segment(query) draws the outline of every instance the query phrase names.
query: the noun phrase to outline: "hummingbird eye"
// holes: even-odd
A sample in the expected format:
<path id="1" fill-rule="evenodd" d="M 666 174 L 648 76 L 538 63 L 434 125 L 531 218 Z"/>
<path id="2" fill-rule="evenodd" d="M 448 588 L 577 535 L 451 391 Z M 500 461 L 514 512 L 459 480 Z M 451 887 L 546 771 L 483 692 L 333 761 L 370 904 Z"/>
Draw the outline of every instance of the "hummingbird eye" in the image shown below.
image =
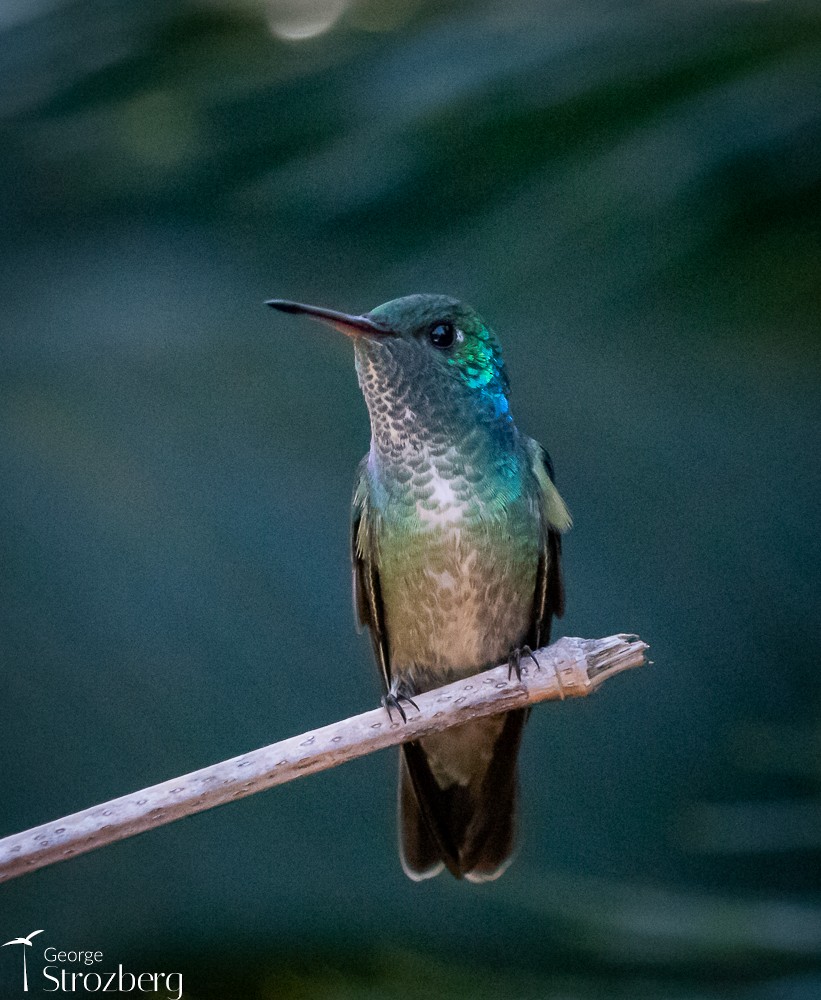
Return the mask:
<path id="1" fill-rule="evenodd" d="M 457 339 L 461 340 L 463 336 L 460 331 L 457 330 L 452 323 L 447 322 L 435 325 L 429 332 L 429 339 L 433 346 L 442 350 L 450 348 Z"/>

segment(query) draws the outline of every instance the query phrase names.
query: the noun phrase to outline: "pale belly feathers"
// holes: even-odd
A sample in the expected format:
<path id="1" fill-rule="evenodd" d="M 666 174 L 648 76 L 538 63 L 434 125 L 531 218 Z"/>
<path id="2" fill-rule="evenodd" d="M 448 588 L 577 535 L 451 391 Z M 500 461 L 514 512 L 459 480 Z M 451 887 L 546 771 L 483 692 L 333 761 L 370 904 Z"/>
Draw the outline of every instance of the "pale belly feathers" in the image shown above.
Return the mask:
<path id="1" fill-rule="evenodd" d="M 381 547 L 380 578 L 393 677 L 410 681 L 419 691 L 505 661 L 511 650 L 523 643 L 531 625 L 538 558 L 538 522 L 527 504 L 521 502 L 490 520 L 469 514 L 447 496 L 448 484 L 444 482 L 437 506 L 419 511 L 418 528 L 403 531 L 401 540 Z"/>
<path id="2" fill-rule="evenodd" d="M 428 523 L 425 529 L 409 537 L 396 558 L 383 559 L 380 574 L 394 683 L 406 680 L 416 692 L 426 690 L 505 661 L 512 649 L 524 643 L 531 626 L 538 555 L 538 535 L 535 523 L 525 532 L 520 523 L 514 533 L 508 520 L 481 524 L 455 520 L 451 523 Z M 490 764 L 505 717 L 494 716 L 427 737 L 422 741 L 431 771 L 441 787 L 469 783 Z"/>

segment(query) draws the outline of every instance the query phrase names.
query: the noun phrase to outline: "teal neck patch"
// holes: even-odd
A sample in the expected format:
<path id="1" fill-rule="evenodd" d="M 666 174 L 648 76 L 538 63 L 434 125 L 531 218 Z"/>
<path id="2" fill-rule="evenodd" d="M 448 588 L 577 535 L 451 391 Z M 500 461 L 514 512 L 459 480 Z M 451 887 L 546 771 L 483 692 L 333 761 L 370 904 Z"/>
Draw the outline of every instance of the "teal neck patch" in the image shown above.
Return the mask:
<path id="1" fill-rule="evenodd" d="M 468 387 L 479 392 L 481 396 L 493 405 L 497 417 L 505 416 L 510 420 L 508 399 L 509 385 L 500 346 L 492 332 L 484 324 L 463 331 L 463 340 L 446 362 L 459 376 Z"/>

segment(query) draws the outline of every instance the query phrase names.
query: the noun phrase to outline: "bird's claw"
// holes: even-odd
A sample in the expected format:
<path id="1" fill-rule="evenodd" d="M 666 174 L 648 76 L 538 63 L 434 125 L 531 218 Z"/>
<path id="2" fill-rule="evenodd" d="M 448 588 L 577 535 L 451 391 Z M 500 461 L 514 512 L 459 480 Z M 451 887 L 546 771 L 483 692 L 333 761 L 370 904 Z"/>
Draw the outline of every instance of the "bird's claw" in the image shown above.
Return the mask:
<path id="1" fill-rule="evenodd" d="M 395 709 L 400 716 L 403 722 L 407 722 L 407 714 L 401 703 L 404 702 L 410 705 L 419 712 L 418 706 L 413 700 L 410 691 L 404 687 L 400 687 L 387 693 L 382 698 L 382 704 L 388 713 L 389 719 L 393 722 L 392 710 Z"/>
<path id="2" fill-rule="evenodd" d="M 407 717 L 405 712 L 401 705 L 398 697 L 391 692 L 382 696 L 382 704 L 389 716 L 390 721 L 393 722 L 393 710 L 395 709 L 399 714 L 403 722 L 407 722 Z"/>
<path id="3" fill-rule="evenodd" d="M 532 649 L 526 645 L 514 648 L 510 653 L 508 659 L 508 681 L 515 672 L 517 680 L 521 682 L 522 674 L 522 669 L 521 662 L 523 656 L 531 659 L 535 665 L 537 670 L 541 670 L 541 666 Z"/>
<path id="4" fill-rule="evenodd" d="M 522 675 L 521 661 L 522 651 L 518 646 L 509 653 L 508 660 L 508 680 L 510 680 L 514 672 L 518 681 L 521 681 Z"/>

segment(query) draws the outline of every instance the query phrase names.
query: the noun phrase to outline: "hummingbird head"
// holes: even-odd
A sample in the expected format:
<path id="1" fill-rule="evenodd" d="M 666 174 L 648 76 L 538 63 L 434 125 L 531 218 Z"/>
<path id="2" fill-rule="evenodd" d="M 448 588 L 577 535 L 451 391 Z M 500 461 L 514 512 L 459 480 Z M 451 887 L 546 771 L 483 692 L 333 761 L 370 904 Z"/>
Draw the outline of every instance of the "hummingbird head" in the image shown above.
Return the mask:
<path id="1" fill-rule="evenodd" d="M 358 376 L 376 430 L 378 420 L 394 422 L 410 410 L 418 421 L 447 420 L 447 414 L 479 410 L 488 417 L 509 421 L 508 395 L 509 385 L 498 340 L 476 312 L 469 306 L 449 296 L 434 294 L 417 294 L 388 301 L 363 315 L 356 316 L 281 300 L 272 300 L 267 304 L 282 311 L 303 314 L 332 326 L 352 337 L 355 343 Z"/>

